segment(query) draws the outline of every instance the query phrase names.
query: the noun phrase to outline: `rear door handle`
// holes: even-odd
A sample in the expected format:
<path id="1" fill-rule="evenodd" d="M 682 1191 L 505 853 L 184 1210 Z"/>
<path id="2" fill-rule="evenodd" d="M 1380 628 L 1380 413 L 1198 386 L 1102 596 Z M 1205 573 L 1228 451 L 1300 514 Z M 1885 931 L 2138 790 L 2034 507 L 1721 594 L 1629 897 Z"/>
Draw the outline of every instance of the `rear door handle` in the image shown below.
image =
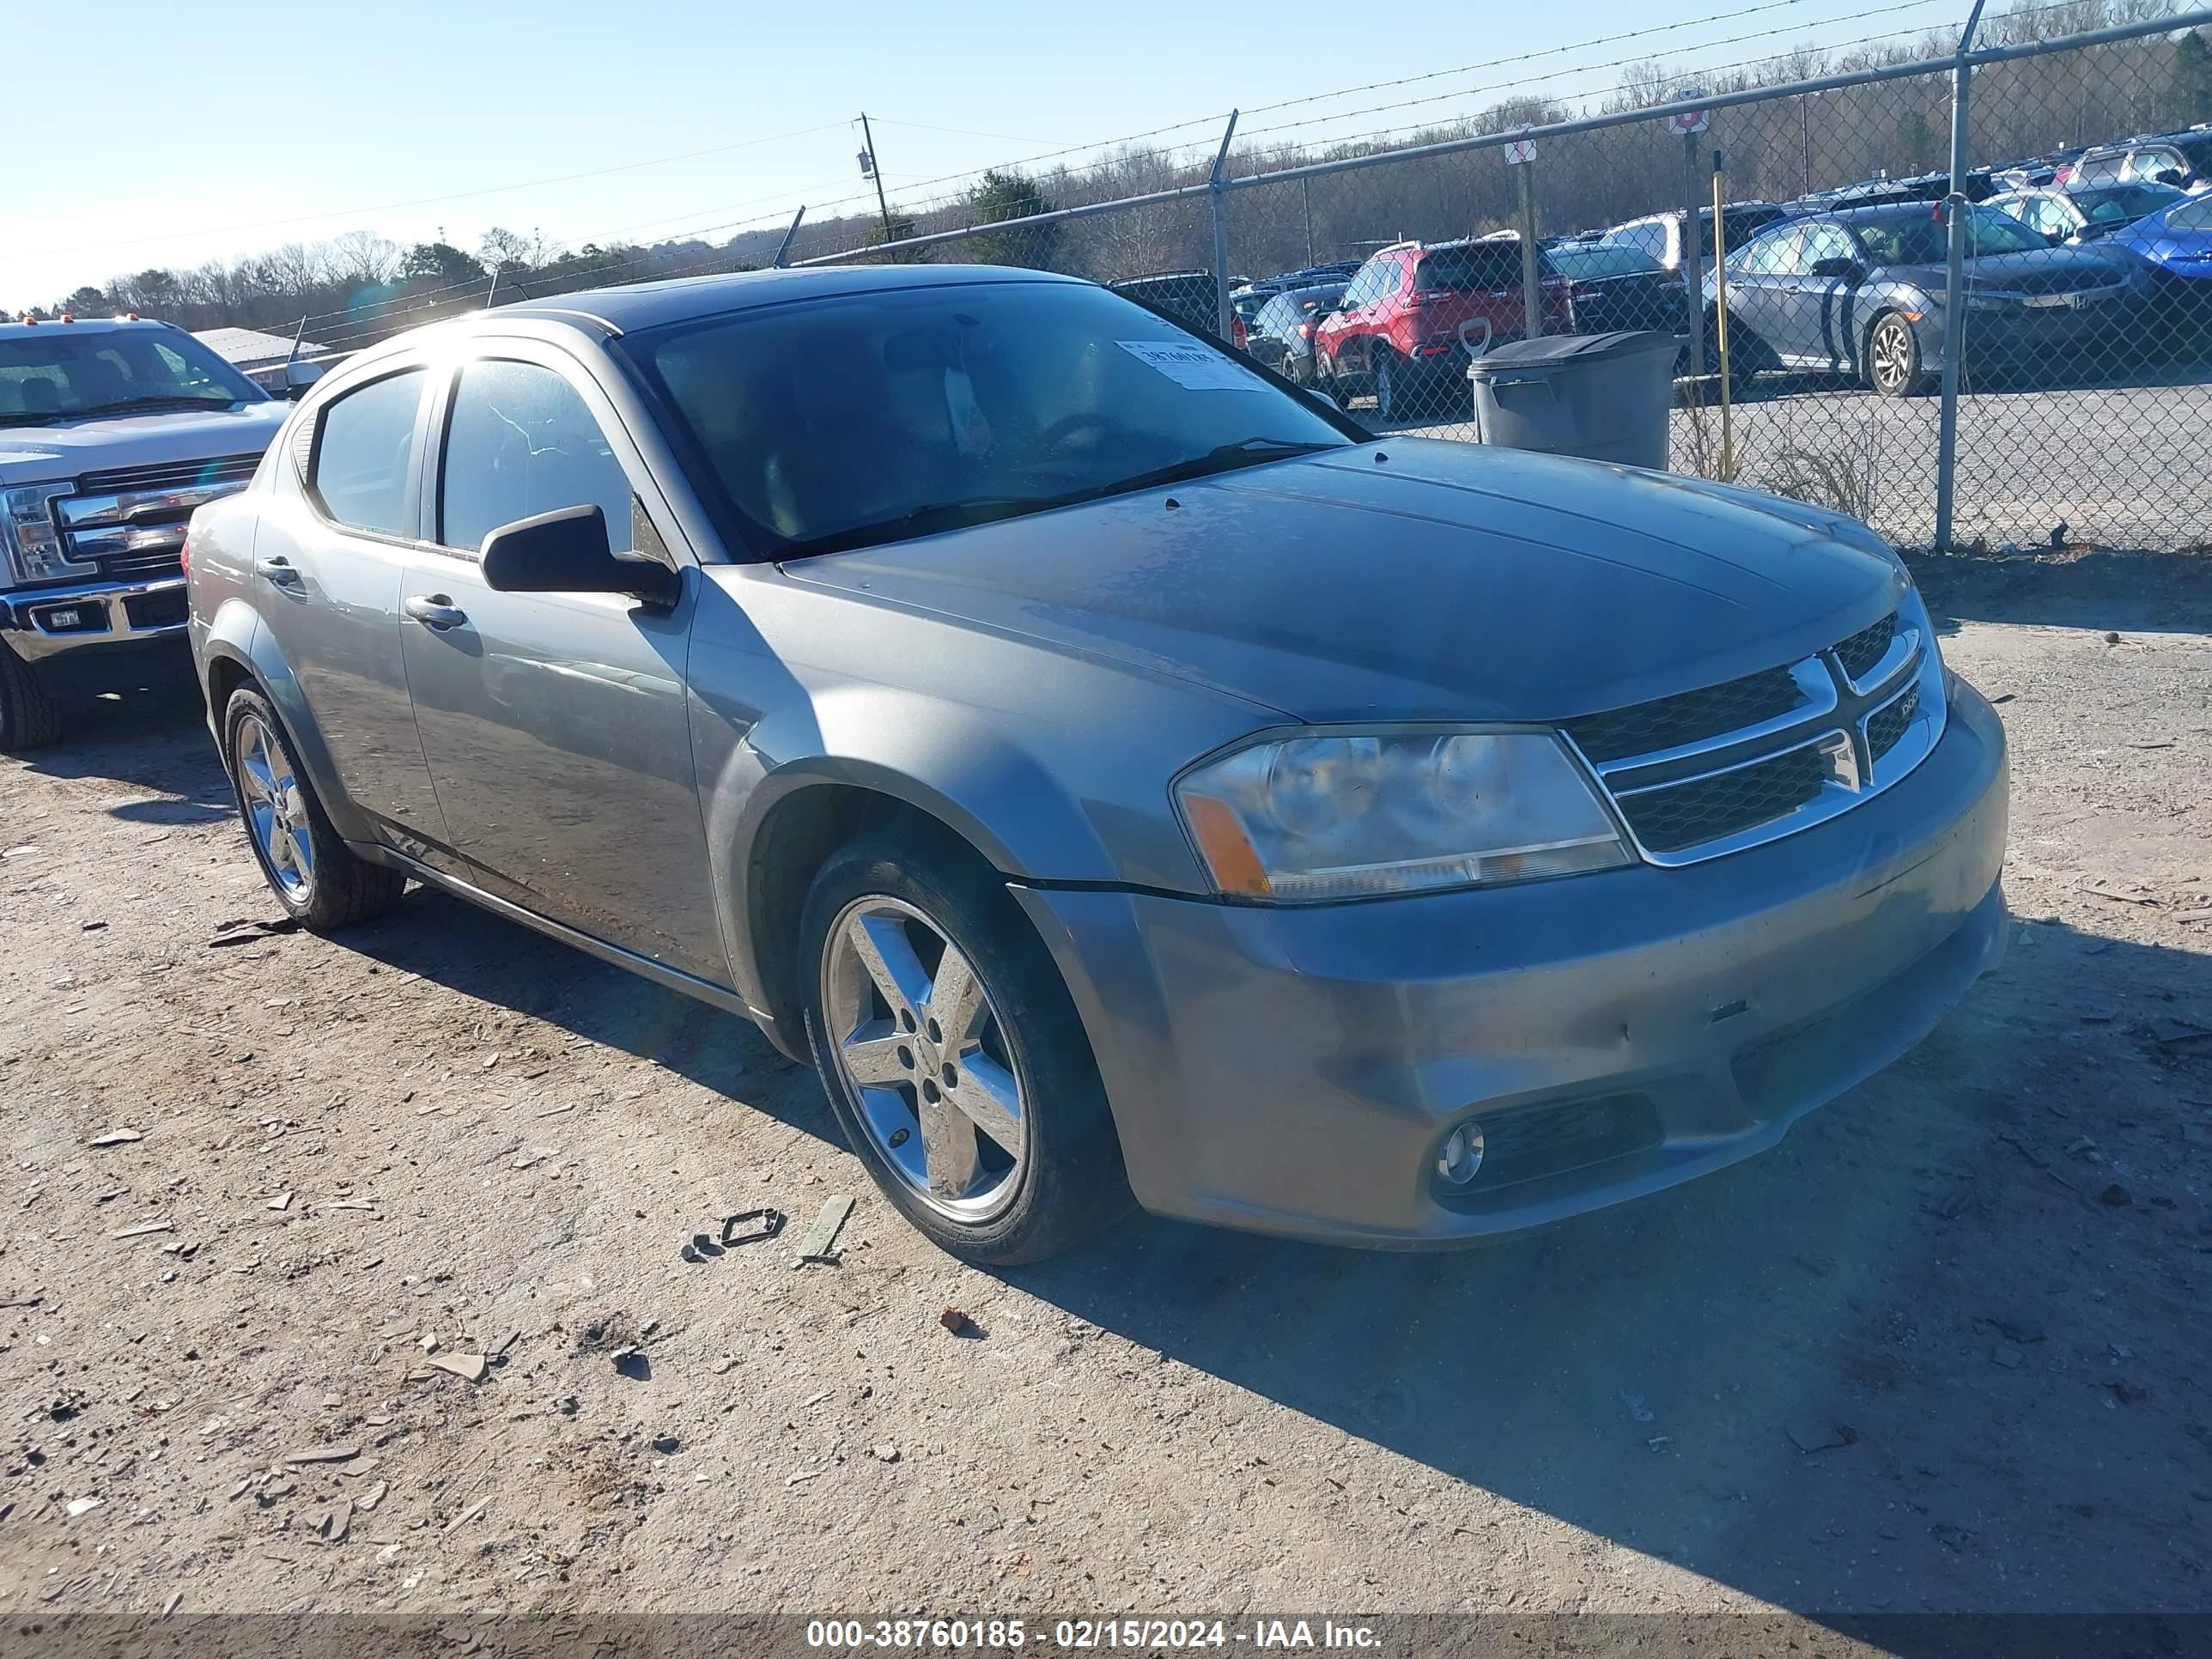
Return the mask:
<path id="1" fill-rule="evenodd" d="M 452 604 L 449 596 L 439 594 L 428 596 L 410 596 L 405 599 L 404 608 L 406 616 L 436 631 L 444 631 L 465 623 L 467 619 L 465 612 Z"/>
<path id="2" fill-rule="evenodd" d="M 283 556 L 273 556 L 256 560 L 254 569 L 258 574 L 278 586 L 298 586 L 302 580 L 300 572 Z"/>

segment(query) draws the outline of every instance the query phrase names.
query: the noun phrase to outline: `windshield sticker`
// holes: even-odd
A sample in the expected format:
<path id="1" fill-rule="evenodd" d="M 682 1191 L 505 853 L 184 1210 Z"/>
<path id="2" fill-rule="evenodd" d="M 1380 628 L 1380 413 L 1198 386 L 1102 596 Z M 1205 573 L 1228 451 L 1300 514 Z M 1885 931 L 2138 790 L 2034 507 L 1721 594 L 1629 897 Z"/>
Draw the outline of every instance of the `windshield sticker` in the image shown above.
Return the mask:
<path id="1" fill-rule="evenodd" d="M 1170 341 L 1118 341 L 1122 349 L 1188 390 L 1264 391 L 1266 384 L 1233 362 L 1196 343 L 1183 344 Z"/>

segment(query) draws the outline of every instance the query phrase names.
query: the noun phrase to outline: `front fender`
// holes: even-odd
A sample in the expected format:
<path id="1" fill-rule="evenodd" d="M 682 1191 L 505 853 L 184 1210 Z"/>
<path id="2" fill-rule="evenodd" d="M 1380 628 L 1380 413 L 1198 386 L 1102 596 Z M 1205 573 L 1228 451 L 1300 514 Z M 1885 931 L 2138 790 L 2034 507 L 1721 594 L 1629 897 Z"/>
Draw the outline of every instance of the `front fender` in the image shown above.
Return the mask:
<path id="1" fill-rule="evenodd" d="M 976 712 L 890 687 L 856 684 L 767 717 L 714 757 L 702 756 L 702 785 L 711 872 L 735 989 L 756 1009 L 768 1009 L 770 1000 L 754 928 L 756 857 L 765 828 L 785 805 L 807 791 L 841 787 L 883 797 L 942 823 L 1001 873 L 1014 880 L 1116 881 L 1126 865 L 1104 844 L 1098 826 L 1055 772 L 1042 765 L 1018 737 Z M 1160 851 L 1188 860 L 1178 835 L 1176 846 Z"/>
<path id="2" fill-rule="evenodd" d="M 222 752 L 218 687 L 225 663 L 251 678 L 274 705 L 295 753 L 334 828 L 345 841 L 373 841 L 372 828 L 339 784 L 337 770 L 292 667 L 271 631 L 262 625 L 258 612 L 241 598 L 225 599 L 207 623 L 204 635 L 195 638 L 198 674 L 208 704 L 210 729 Z"/>

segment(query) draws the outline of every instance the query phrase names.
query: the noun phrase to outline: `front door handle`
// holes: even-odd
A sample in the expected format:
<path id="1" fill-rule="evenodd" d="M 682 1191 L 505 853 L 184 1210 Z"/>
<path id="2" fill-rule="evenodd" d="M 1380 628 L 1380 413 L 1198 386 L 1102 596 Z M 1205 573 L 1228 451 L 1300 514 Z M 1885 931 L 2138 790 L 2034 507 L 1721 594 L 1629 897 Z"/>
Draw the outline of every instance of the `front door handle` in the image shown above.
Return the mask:
<path id="1" fill-rule="evenodd" d="M 467 622 L 465 613 L 452 603 L 448 595 L 437 594 L 427 596 L 410 596 L 404 602 L 404 609 L 408 617 L 436 631 L 445 631 Z"/>
<path id="2" fill-rule="evenodd" d="M 283 556 L 272 556 L 256 560 L 254 568 L 256 574 L 278 586 L 298 586 L 301 580 L 301 573 Z"/>

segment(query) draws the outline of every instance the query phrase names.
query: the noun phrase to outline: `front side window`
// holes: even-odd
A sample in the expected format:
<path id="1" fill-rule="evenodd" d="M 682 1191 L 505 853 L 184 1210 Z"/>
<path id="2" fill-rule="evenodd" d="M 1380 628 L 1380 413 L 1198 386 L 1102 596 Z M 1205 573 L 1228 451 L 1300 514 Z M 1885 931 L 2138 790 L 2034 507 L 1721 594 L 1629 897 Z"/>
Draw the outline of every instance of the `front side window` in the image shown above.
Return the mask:
<path id="1" fill-rule="evenodd" d="M 601 507 L 613 550 L 628 550 L 632 543 L 631 485 L 602 429 L 577 392 L 561 374 L 538 364 L 485 359 L 463 367 L 447 422 L 441 473 L 440 544 L 473 553 L 490 532 L 528 517 L 583 504 Z"/>
<path id="2" fill-rule="evenodd" d="M 426 374 L 418 368 L 388 376 L 337 398 L 322 413 L 313 456 L 311 487 L 325 514 L 342 526 L 380 534 L 399 535 L 406 531 L 411 458 Z"/>
<path id="3" fill-rule="evenodd" d="M 2163 175 L 2172 174 L 2185 178 L 2189 172 L 2188 164 L 2179 151 L 2169 147 L 2161 146 L 2134 151 L 2130 156 L 2124 176 L 2128 179 L 2135 181 L 2160 179 Z"/>
<path id="4" fill-rule="evenodd" d="M 2106 155 L 2086 159 L 2077 164 L 2069 182 L 2112 183 L 2118 181 L 2122 176 L 2126 157 L 2119 155 Z"/>
<path id="5" fill-rule="evenodd" d="M 726 504 L 740 538 L 759 555 L 785 557 L 904 538 L 1348 443 L 1346 430 L 1218 345 L 1194 339 L 1111 292 L 1073 283 L 1011 282 L 880 291 L 746 311 L 626 337 L 617 348 L 673 414 L 703 489 Z"/>
<path id="6" fill-rule="evenodd" d="M 1838 225 L 1829 222 L 1815 224 L 1806 230 L 1796 268 L 1807 274 L 1815 272 L 1824 261 L 1856 261 L 1856 250 L 1848 234 Z"/>

